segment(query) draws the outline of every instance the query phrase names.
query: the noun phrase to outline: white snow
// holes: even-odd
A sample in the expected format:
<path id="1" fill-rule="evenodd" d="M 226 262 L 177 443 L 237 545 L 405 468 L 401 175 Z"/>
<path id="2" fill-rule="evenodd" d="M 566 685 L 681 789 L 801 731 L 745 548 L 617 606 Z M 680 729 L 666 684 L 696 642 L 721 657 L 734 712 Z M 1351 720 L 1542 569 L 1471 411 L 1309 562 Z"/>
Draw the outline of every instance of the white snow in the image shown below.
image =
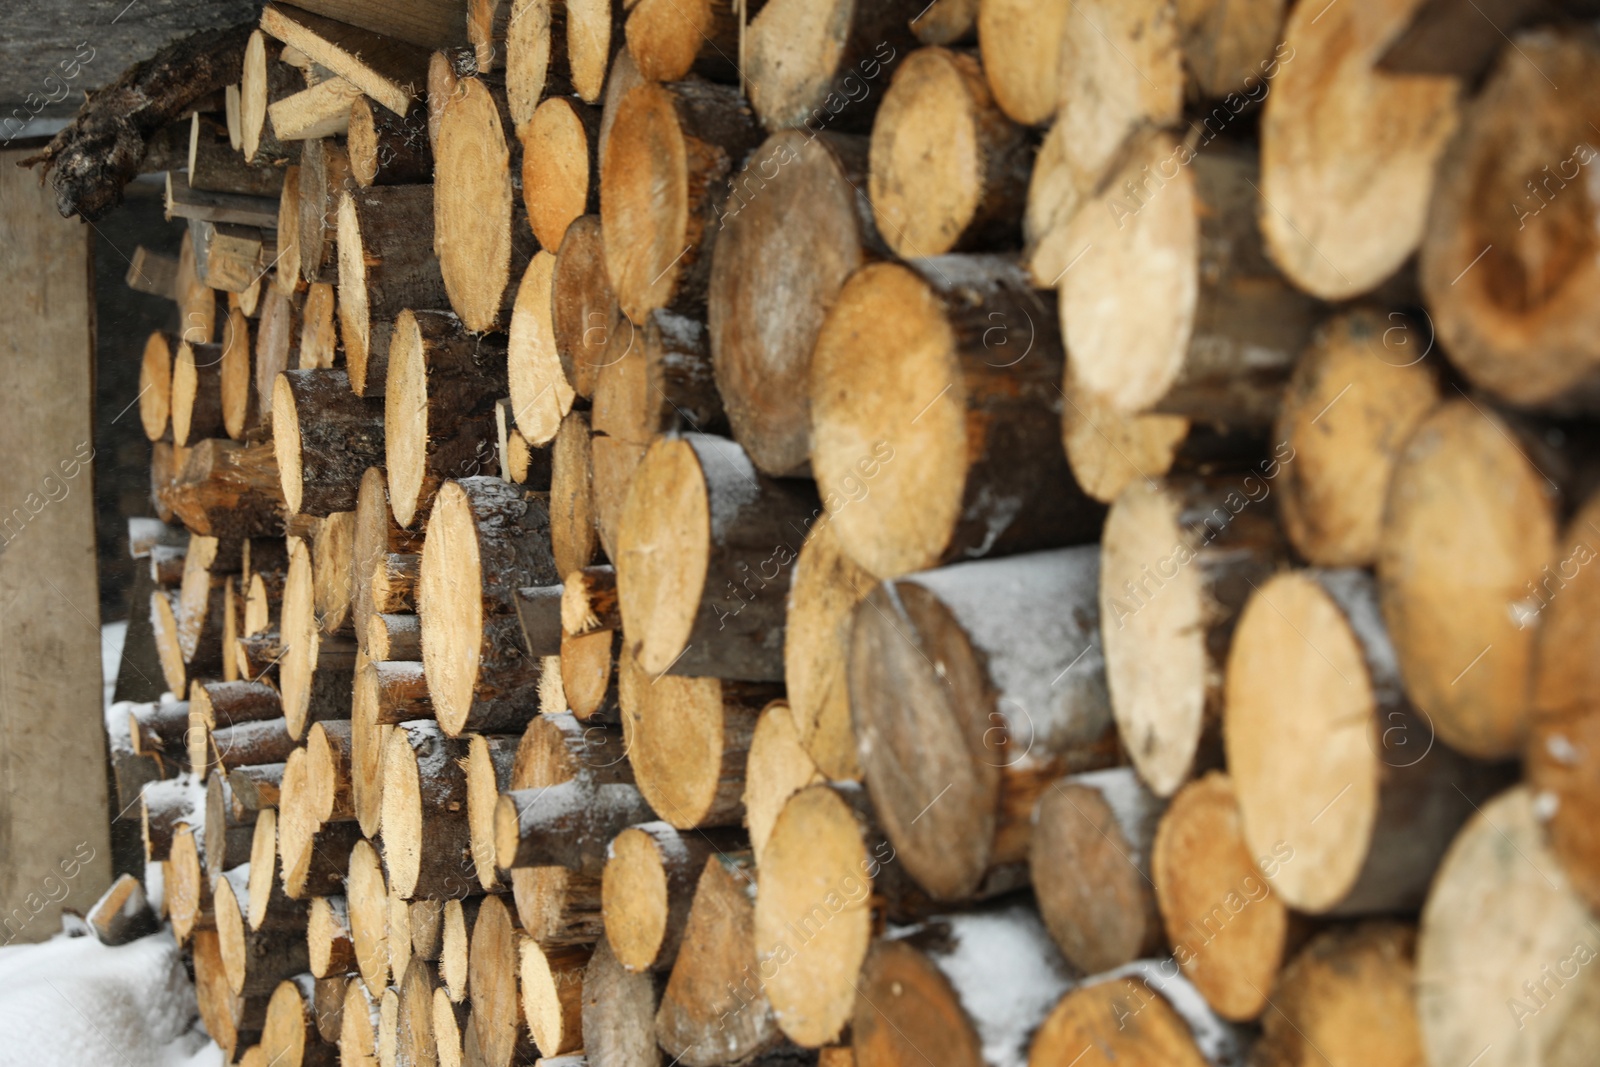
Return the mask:
<path id="1" fill-rule="evenodd" d="M 222 1067 L 222 1052 L 199 1028 L 195 995 L 170 929 L 120 947 L 108 949 L 91 936 L 58 935 L 45 943 L 0 948 L 0 1067 L 82 1067 L 95 1063 L 111 1067 Z"/>

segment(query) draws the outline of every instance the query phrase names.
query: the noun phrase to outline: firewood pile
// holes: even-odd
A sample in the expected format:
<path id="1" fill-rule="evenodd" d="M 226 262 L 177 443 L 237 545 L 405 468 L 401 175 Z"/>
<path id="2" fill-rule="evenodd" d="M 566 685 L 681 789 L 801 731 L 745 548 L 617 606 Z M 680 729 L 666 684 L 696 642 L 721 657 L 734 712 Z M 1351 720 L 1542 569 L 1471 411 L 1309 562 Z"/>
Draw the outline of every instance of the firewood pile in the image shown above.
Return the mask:
<path id="1" fill-rule="evenodd" d="M 1600 262 L 1595 253 L 1600 37 L 1553 6 L 1495 5 L 1507 34 L 1484 35 L 1476 5 L 1307 0 L 875 0 L 319 0 L 266 6 L 227 88 L 181 115 L 188 165 L 167 172 L 169 213 L 190 226 L 179 262 L 141 253 L 138 277 L 178 303 L 177 329 L 148 339 L 139 394 L 162 530 L 134 544 L 157 584 L 148 611 L 171 701 L 134 708 L 117 780 L 142 791 L 144 841 L 174 933 L 191 951 L 202 1016 L 231 1064 L 974 1065 L 1590 1065 L 1600 984 L 1600 568 L 1593 412 L 1600 382 Z"/>

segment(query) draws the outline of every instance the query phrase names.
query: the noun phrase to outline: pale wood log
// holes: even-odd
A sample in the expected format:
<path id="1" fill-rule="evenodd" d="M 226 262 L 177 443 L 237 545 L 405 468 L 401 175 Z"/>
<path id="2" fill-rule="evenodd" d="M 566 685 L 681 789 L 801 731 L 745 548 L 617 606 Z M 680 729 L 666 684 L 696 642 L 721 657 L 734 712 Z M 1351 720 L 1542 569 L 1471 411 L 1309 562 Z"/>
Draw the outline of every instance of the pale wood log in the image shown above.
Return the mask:
<path id="1" fill-rule="evenodd" d="M 302 82 L 296 70 L 280 61 L 282 46 L 259 29 L 250 35 L 245 52 L 239 87 L 240 151 L 246 164 L 271 166 L 285 162 L 292 157 L 291 146 L 280 141 L 266 119 L 270 104 L 291 95 Z"/>
<path id="2" fill-rule="evenodd" d="M 353 177 L 363 187 L 429 183 L 432 179 L 433 157 L 427 129 L 428 109 L 418 105 L 403 115 L 397 114 L 363 96 L 358 96 L 350 105 L 348 113 L 348 141 Z"/>
<path id="3" fill-rule="evenodd" d="M 284 141 L 302 141 L 347 134 L 350 124 L 352 101 L 363 99 L 360 90 L 342 78 L 333 76 L 272 103 L 267 108 L 268 120 L 278 138 Z"/>
<path id="4" fill-rule="evenodd" d="M 351 391 L 349 377 L 343 370 L 321 369 L 317 370 L 287 370 L 279 374 L 273 390 L 274 432 L 273 444 L 282 481 L 283 497 L 290 511 L 325 516 L 333 512 L 354 510 L 362 472 L 381 463 L 383 452 L 383 406 L 380 400 L 360 398 Z"/>
<path id="5" fill-rule="evenodd" d="M 1190 1067 L 1220 1067 L 1245 1061 L 1250 1042 L 1249 1034 L 1220 1020 L 1168 960 L 1141 960 L 1112 972 L 1087 978 L 1058 1002 L 1036 1034 L 1029 1055 L 1030 1064 L 1049 1064 L 1088 1046 L 1093 1054 L 1084 1057 L 1083 1064 Z"/>
<path id="6" fill-rule="evenodd" d="M 576 395 L 564 372 L 554 343 L 552 292 L 555 257 L 546 249 L 534 255 L 517 288 L 509 332 L 508 364 L 509 390 L 518 433 L 536 448 L 550 443 L 559 431 L 561 422 L 572 406 Z"/>
<path id="7" fill-rule="evenodd" d="M 262 1030 L 261 1045 L 267 1062 L 292 1067 L 337 1067 L 340 1061 L 339 1048 L 323 1041 L 317 1026 L 314 1002 L 315 979 L 307 972 L 282 981 L 272 993 Z"/>
<path id="8" fill-rule="evenodd" d="M 857 780 L 862 777 L 845 673 L 854 609 L 876 582 L 842 550 L 832 522 L 815 523 L 799 553 L 786 607 L 784 656 L 788 706 L 798 738 L 814 767 L 831 780 Z"/>
<path id="9" fill-rule="evenodd" d="M 524 1015 L 530 1032 L 542 1055 L 541 1062 L 548 1062 L 550 1058 L 582 1051 L 581 1015 L 584 997 L 583 976 L 592 952 L 592 946 L 546 947 L 530 937 L 523 937 L 518 944 L 519 976 Z"/>
<path id="10" fill-rule="evenodd" d="M 733 831 L 682 832 L 663 821 L 650 821 L 624 830 L 611 841 L 602 881 L 602 901 L 607 949 L 616 966 L 631 972 L 670 971 L 682 943 L 696 884 L 708 859 L 716 853 L 738 851 L 738 837 Z"/>
<path id="11" fill-rule="evenodd" d="M 551 322 L 553 339 L 566 379 L 578 397 L 593 398 L 600 369 L 619 358 L 635 337 L 632 324 L 623 318 L 606 271 L 601 221 L 597 214 L 588 214 L 572 221 L 563 232 L 558 246 L 551 282 Z"/>
<path id="12" fill-rule="evenodd" d="M 261 19 L 262 29 L 350 83 L 392 111 L 404 113 L 412 99 L 420 95 L 426 88 L 428 49 L 285 4 L 270 3 L 264 8 Z"/>
<path id="13" fill-rule="evenodd" d="M 593 562 L 600 550 L 594 510 L 590 421 L 585 411 L 572 410 L 564 417 L 549 450 L 551 454 L 551 533 L 552 553 L 558 573 L 570 577 Z M 564 598 L 563 615 L 566 611 Z"/>
<path id="14" fill-rule="evenodd" d="M 534 236 L 543 248 L 558 249 L 571 222 L 598 209 L 598 142 L 599 108 L 559 95 L 544 100 L 517 133 L 522 145 L 521 193 Z"/>
<path id="15" fill-rule="evenodd" d="M 384 746 L 381 812 L 385 864 L 390 893 L 408 901 L 418 896 L 441 897 L 465 895 L 475 887 L 468 885 L 473 868 L 472 845 L 468 812 L 468 781 L 464 766 L 470 748 L 466 738 L 445 736 L 434 722 L 419 720 L 396 725 Z"/>
<path id="16" fill-rule="evenodd" d="M 140 881 L 130 874 L 123 873 L 89 910 L 85 918 L 97 940 L 110 947 L 122 945 L 156 932 L 161 924 L 150 908 Z"/>
<path id="17" fill-rule="evenodd" d="M 355 189 L 347 150 L 332 137 L 310 140 L 303 143 L 298 187 L 299 197 L 296 225 L 301 278 L 305 283 L 334 281 L 338 275 L 334 256 L 337 233 L 337 209 L 341 195 Z"/>
<path id="18" fill-rule="evenodd" d="M 749 744 L 745 775 L 744 822 L 749 831 L 751 849 L 759 867 L 763 851 L 783 806 L 791 796 L 807 786 L 828 780 L 802 746 L 801 736 L 790 705 L 783 700 L 774 700 L 762 710 Z"/>
<path id="19" fill-rule="evenodd" d="M 618 1062 L 647 1067 L 659 1067 L 663 1058 L 656 1042 L 654 1023 L 662 980 L 658 975 L 634 973 L 622 967 L 607 940 L 596 945 L 583 974 L 582 1041 L 586 1058 L 596 1064 Z"/>
<path id="20" fill-rule="evenodd" d="M 528 1037 L 523 1022 L 523 1010 L 517 987 L 519 955 L 518 944 L 519 932 L 513 923 L 510 912 L 500 897 L 492 895 L 484 898 L 471 933 L 468 986 L 472 1009 L 471 1019 L 484 1064 L 488 1067 L 508 1067 L 528 1052 Z"/>
<path id="21" fill-rule="evenodd" d="M 796 128 L 864 132 L 871 122 L 896 63 L 917 46 L 909 22 L 929 5 L 896 1 L 878 4 L 860 4 L 845 0 L 817 5 L 793 0 L 774 0 L 764 5 L 746 31 L 744 54 L 752 105 L 768 130 Z"/>

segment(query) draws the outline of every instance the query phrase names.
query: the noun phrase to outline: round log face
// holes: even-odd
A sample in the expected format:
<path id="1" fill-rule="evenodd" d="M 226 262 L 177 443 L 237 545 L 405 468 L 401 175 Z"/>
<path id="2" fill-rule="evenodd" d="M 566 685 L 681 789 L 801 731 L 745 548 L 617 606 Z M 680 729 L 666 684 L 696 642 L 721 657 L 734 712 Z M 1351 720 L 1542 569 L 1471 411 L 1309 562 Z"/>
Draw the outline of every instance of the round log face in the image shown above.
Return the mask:
<path id="1" fill-rule="evenodd" d="M 570 223 L 583 214 L 589 198 L 591 156 L 586 129 L 573 103 L 565 97 L 552 97 L 542 103 L 521 135 L 523 147 L 522 184 L 531 227 L 541 246 L 548 249 L 559 247 Z"/>
<path id="2" fill-rule="evenodd" d="M 1044 4 L 1031 0 L 991 0 L 977 5 L 977 34 L 983 62 L 997 104 L 1013 121 L 1026 125 L 1041 125 L 1054 117 L 1058 102 L 1058 74 L 1063 27 L 1072 10 L 1070 0 L 1050 0 Z"/>
<path id="3" fill-rule="evenodd" d="M 905 943 L 885 940 L 874 945 L 857 980 L 863 994 L 856 1001 L 852 1024 L 852 1047 L 857 1067 L 909 1067 L 930 1062 L 921 1048 L 936 1049 L 940 1067 L 979 1067 L 985 1062 L 977 1032 L 961 1006 L 951 983 L 931 960 Z"/>
<path id="4" fill-rule="evenodd" d="M 1297 860 L 1283 865 L 1272 884 L 1291 906 L 1311 914 L 1328 910 L 1348 894 L 1366 859 L 1377 808 L 1379 777 L 1376 701 L 1362 650 L 1341 609 L 1313 578 L 1288 572 L 1264 584 L 1242 612 L 1229 657 L 1224 735 L 1247 840 L 1254 855 L 1266 856 L 1287 841 Z"/>
<path id="5" fill-rule="evenodd" d="M 996 825 L 1002 755 L 985 749 L 985 731 L 995 723 L 992 693 L 988 692 L 977 654 L 948 610 L 927 589 L 901 582 L 893 588 L 879 585 L 856 611 L 848 670 L 849 688 L 863 771 L 879 819 L 911 876 L 937 899 L 960 900 L 975 892 L 989 864 Z"/>
<path id="6" fill-rule="evenodd" d="M 815 523 L 798 557 L 789 597 L 785 628 L 785 677 L 793 727 L 810 758 L 830 780 L 859 780 L 861 772 L 850 711 L 845 671 L 854 607 L 872 586 L 872 578 L 840 549 L 832 521 Z M 752 821 L 752 840 L 757 835 Z"/>
<path id="7" fill-rule="evenodd" d="M 1072 472 L 1085 493 L 1096 501 L 1112 504 L 1123 490 L 1140 478 L 1158 478 L 1170 470 L 1191 426 L 1187 417 L 1158 414 L 1124 415 L 1084 390 L 1063 406 L 1062 440 Z"/>
<path id="8" fill-rule="evenodd" d="M 1029 1067 L 1045 1067 L 1071 1063 L 1074 1056 L 1079 1057 L 1078 1067 L 1209 1067 L 1187 1025 L 1174 1009 L 1140 978 L 1106 979 L 1073 991 L 1063 998 L 1035 1036 L 1029 1056 Z"/>
<path id="9" fill-rule="evenodd" d="M 237 995 L 244 989 L 247 968 L 245 920 L 231 881 L 227 878 L 219 878 L 213 891 L 213 905 L 224 972 L 230 989 Z"/>
<path id="10" fill-rule="evenodd" d="M 261 1044 L 268 1062 L 286 1067 L 298 1067 L 303 1061 L 307 1044 L 306 1022 L 307 1011 L 301 988 L 292 980 L 283 980 L 275 989 L 268 1004 Z"/>
<path id="11" fill-rule="evenodd" d="M 602 904 L 607 938 L 618 961 L 630 971 L 644 971 L 654 964 L 666 937 L 669 914 L 669 889 L 667 875 L 656 838 L 641 829 L 629 827 L 612 841 L 602 883 Z"/>
<path id="12" fill-rule="evenodd" d="M 693 446 L 680 439 L 663 439 L 651 446 L 634 477 L 623 512 L 616 565 L 618 594 L 623 613 L 623 628 L 635 645 L 640 667 L 654 675 L 663 672 L 682 651 L 692 632 L 706 578 L 712 537 L 710 499 L 705 475 Z"/>
<path id="13" fill-rule="evenodd" d="M 647 801 L 665 820 L 682 830 L 698 826 L 715 801 L 724 759 L 724 733 L 723 682 L 714 678 L 692 678 L 663 674 L 652 680 L 646 714 L 624 714 L 625 744 L 639 789 Z"/>
<path id="14" fill-rule="evenodd" d="M 352 380 L 366 383 L 371 333 L 367 286 L 367 264 L 364 255 L 360 220 L 355 203 L 355 190 L 341 193 L 336 211 L 338 284 L 338 311 L 342 339 L 350 365 Z"/>
<path id="15" fill-rule="evenodd" d="M 888 578 L 937 565 L 958 521 L 966 480 L 966 396 L 953 334 L 932 291 L 906 267 L 876 263 L 850 277 L 824 324 L 811 360 L 812 467 L 823 499 L 837 501 L 828 519 L 848 556 L 879 578 Z M 895 461 L 880 467 L 872 462 L 888 446 Z M 869 464 L 879 473 L 868 482 L 863 475 Z"/>
<path id="16" fill-rule="evenodd" d="M 252 347 L 249 321 L 242 310 L 235 308 L 230 313 L 224 328 L 219 375 L 224 429 L 230 438 L 238 439 L 244 435 L 253 409 L 253 388 L 251 356 Z"/>
<path id="17" fill-rule="evenodd" d="M 689 207 L 687 145 L 669 92 L 653 85 L 642 85 L 629 92 L 617 109 L 602 165 L 601 214 L 608 273 L 621 308 L 631 322 L 644 322 L 650 311 L 666 305 L 677 287 L 678 263 L 686 249 Z"/>
<path id="18" fill-rule="evenodd" d="M 172 368 L 172 354 L 167 335 L 155 330 L 147 340 L 141 357 L 139 407 L 142 426 L 149 440 L 156 441 L 165 436 L 169 428 Z"/>
<path id="19" fill-rule="evenodd" d="M 481 564 L 474 519 L 466 492 L 453 481 L 440 488 L 427 526 L 417 596 L 422 629 L 423 662 L 432 701 L 441 720 L 464 721 L 471 706 L 481 657 L 484 617 L 481 588 Z"/>
<path id="20" fill-rule="evenodd" d="M 281 375 L 274 381 L 272 396 L 273 426 L 273 444 L 287 511 L 291 514 L 300 513 L 303 495 L 301 441 L 296 399 L 289 381 Z"/>
<path id="21" fill-rule="evenodd" d="M 858 4 L 856 0 L 772 0 L 764 5 L 749 25 L 746 42 L 746 58 L 751 103 L 769 129 L 798 128 L 827 97 L 843 54 Z"/>
<path id="22" fill-rule="evenodd" d="M 556 349 L 552 318 L 552 290 L 555 255 L 543 249 L 533 257 L 519 285 L 513 309 L 508 338 L 508 373 L 510 397 L 518 433 L 535 446 L 545 446 L 557 436 L 564 416 L 571 410 L 575 393 L 565 375 Z"/>
<path id="23" fill-rule="evenodd" d="M 984 165 L 979 143 L 977 104 L 955 53 L 931 47 L 912 53 L 896 71 L 873 125 L 869 190 L 878 229 L 893 252 L 909 259 L 951 252 L 972 220 L 982 196 Z"/>
<path id="24" fill-rule="evenodd" d="M 469 330 L 480 332 L 493 328 L 499 315 L 501 300 L 509 280 L 512 248 L 512 188 L 509 153 L 501 118 L 489 89 L 479 78 L 462 79 L 444 107 L 436 150 L 435 245 L 451 306 Z"/>
<path id="25" fill-rule="evenodd" d="M 427 468 L 429 427 L 428 376 L 426 348 L 415 314 L 408 309 L 401 312 L 391 335 L 385 390 L 385 465 L 389 496 L 397 523 L 408 527 L 415 516 Z"/>

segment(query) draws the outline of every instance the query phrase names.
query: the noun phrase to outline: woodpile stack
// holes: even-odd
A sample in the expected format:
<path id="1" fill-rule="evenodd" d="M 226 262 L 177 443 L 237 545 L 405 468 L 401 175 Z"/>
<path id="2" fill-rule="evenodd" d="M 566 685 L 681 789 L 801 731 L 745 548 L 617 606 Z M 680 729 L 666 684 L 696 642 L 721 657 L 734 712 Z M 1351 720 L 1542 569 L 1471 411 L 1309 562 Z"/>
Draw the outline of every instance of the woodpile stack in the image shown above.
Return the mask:
<path id="1" fill-rule="evenodd" d="M 231 1063 L 725 1065 L 1563 1065 L 1592 1063 L 1600 948 L 1600 589 L 1594 435 L 1600 344 L 1594 239 L 1600 36 L 1545 9 L 1473 71 L 1420 66 L 1400 44 L 1481 30 L 1452 4 L 1002 0 L 429 0 L 402 5 L 269 2 L 244 53 L 235 112 L 193 115 L 188 170 L 169 174 L 170 208 L 192 231 L 168 284 L 181 324 L 145 346 L 140 395 L 156 510 L 188 534 L 149 544 L 151 627 L 173 701 L 134 709 L 117 778 L 142 804 L 147 859 L 164 867 L 165 909 L 192 955 L 203 1018 Z"/>

